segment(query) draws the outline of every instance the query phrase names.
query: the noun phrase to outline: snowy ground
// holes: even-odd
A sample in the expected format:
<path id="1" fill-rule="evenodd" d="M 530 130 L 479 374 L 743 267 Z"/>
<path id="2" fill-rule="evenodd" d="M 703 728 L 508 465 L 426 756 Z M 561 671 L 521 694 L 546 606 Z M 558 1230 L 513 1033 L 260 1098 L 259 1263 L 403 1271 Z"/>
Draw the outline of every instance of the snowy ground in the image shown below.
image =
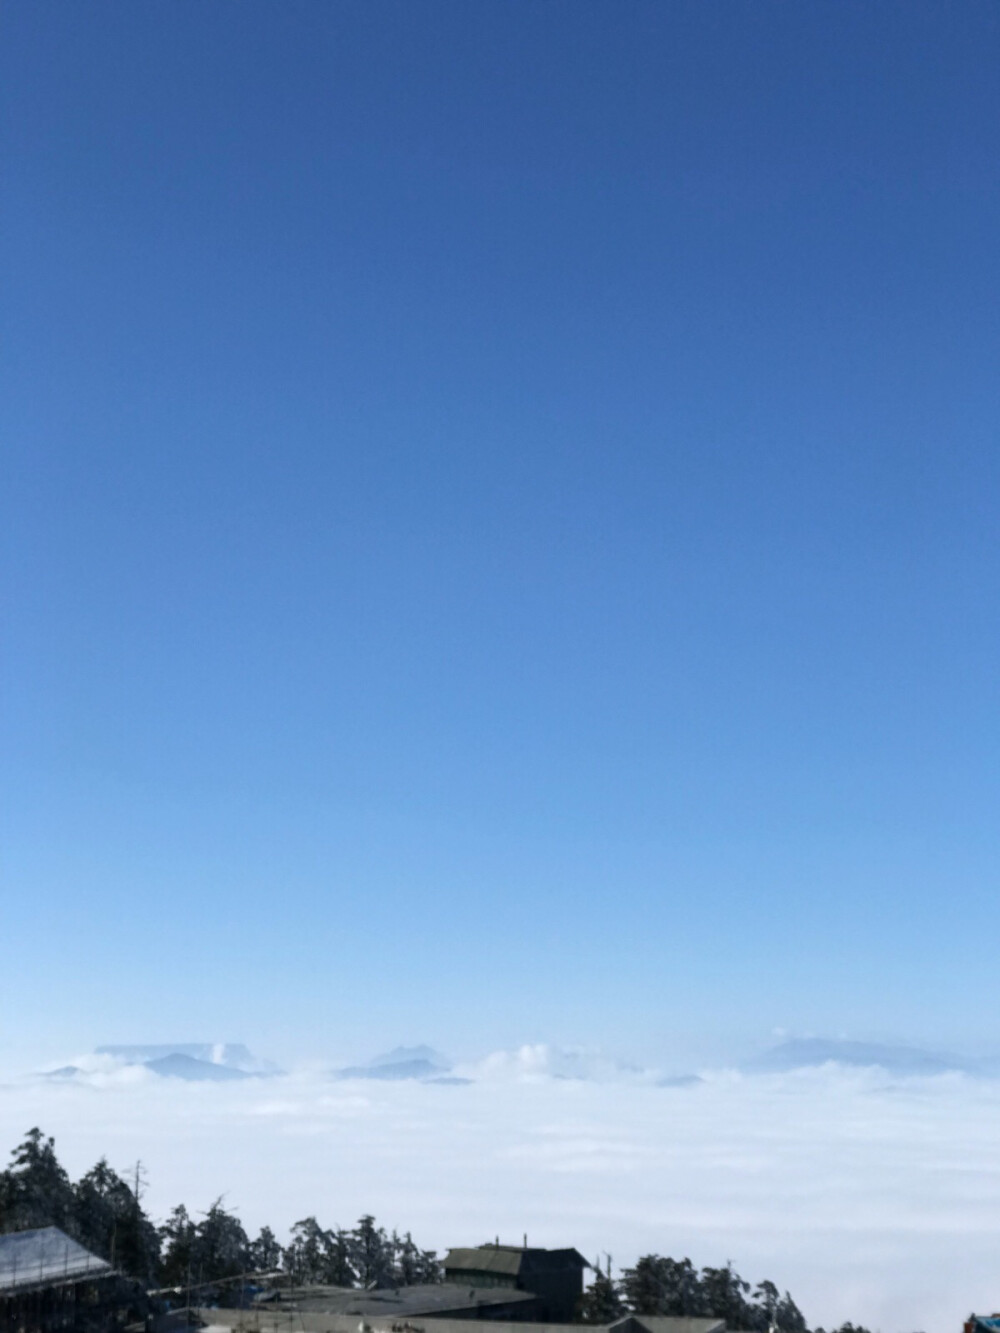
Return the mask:
<path id="1" fill-rule="evenodd" d="M 576 1246 L 591 1257 L 610 1250 L 616 1267 L 652 1250 L 714 1265 L 729 1260 L 751 1280 L 767 1277 L 791 1291 L 811 1323 L 829 1326 L 849 1318 L 889 1333 L 956 1333 L 968 1311 L 1000 1309 L 1000 1083 L 957 1075 L 892 1081 L 877 1072 L 826 1068 L 772 1076 L 710 1075 L 700 1087 L 660 1088 L 632 1078 L 583 1081 L 554 1078 L 531 1057 L 488 1061 L 468 1087 L 336 1080 L 315 1071 L 229 1084 L 190 1084 L 130 1069 L 64 1084 L 12 1078 L 0 1086 L 0 1146 L 7 1150 L 35 1123 L 56 1137 L 58 1154 L 75 1177 L 103 1153 L 122 1171 L 141 1156 L 149 1175 L 148 1207 L 161 1218 L 176 1201 L 201 1209 L 221 1194 L 253 1231 L 266 1221 L 280 1233 L 311 1212 L 325 1225 L 350 1225 L 366 1210 L 389 1228 L 411 1229 L 420 1245 L 439 1248 L 493 1239 Z"/>

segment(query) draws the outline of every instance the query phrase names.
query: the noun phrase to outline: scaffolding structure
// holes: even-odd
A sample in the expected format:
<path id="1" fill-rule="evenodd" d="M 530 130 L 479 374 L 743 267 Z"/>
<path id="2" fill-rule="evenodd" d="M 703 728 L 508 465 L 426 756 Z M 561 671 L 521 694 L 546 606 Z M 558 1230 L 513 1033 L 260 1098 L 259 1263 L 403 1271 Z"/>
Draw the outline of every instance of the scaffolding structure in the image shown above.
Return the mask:
<path id="1" fill-rule="evenodd" d="M 120 1302 L 121 1278 L 114 1268 L 54 1227 L 49 1227 L 0 1235 L 0 1333 L 103 1333 L 117 1327 Z"/>

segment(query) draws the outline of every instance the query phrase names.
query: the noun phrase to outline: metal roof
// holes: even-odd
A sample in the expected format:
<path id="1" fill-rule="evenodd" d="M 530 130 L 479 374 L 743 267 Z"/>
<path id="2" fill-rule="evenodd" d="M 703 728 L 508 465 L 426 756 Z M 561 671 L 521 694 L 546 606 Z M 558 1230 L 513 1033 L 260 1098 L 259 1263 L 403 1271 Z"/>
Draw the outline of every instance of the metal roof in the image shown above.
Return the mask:
<path id="1" fill-rule="evenodd" d="M 457 1271 L 500 1273 L 514 1277 L 520 1275 L 524 1257 L 523 1250 L 510 1247 L 485 1246 L 478 1248 L 459 1248 L 450 1250 L 442 1262 L 446 1272 Z"/>
<path id="2" fill-rule="evenodd" d="M 520 1278 L 531 1272 L 590 1267 L 588 1261 L 574 1248 L 554 1250 L 495 1245 L 486 1245 L 472 1248 L 458 1248 L 450 1250 L 442 1262 L 446 1272 L 498 1273 Z"/>
<path id="3" fill-rule="evenodd" d="M 633 1321 L 646 1333 L 725 1333 L 725 1320 L 713 1317 L 663 1316 L 631 1315 L 619 1322 L 623 1324 Z M 616 1323 L 610 1326 L 609 1333 L 616 1333 L 620 1325 Z"/>
<path id="4" fill-rule="evenodd" d="M 98 1278 L 110 1275 L 113 1271 L 111 1265 L 91 1253 L 55 1226 L 0 1235 L 0 1293 L 77 1282 L 89 1277 Z"/>
<path id="5" fill-rule="evenodd" d="M 585 1326 L 534 1322 L 510 1319 L 497 1320 L 487 1316 L 482 1322 L 463 1318 L 417 1316 L 419 1322 L 413 1323 L 403 1315 L 390 1316 L 366 1314 L 360 1318 L 355 1314 L 313 1312 L 307 1309 L 295 1313 L 294 1322 L 300 1333 L 359 1333 L 360 1324 L 365 1324 L 371 1333 L 470 1333 L 470 1325 L 488 1329 L 490 1333 L 579 1333 L 586 1326 L 590 1333 L 611 1333 L 633 1320 L 643 1333 L 724 1333 L 725 1321 L 707 1318 L 628 1316 L 611 1324 Z M 289 1314 L 273 1307 L 254 1316 L 259 1333 L 286 1333 L 290 1326 Z M 246 1313 L 238 1310 L 201 1309 L 201 1316 L 213 1325 L 233 1330 L 246 1320 Z"/>
<path id="6" fill-rule="evenodd" d="M 466 1310 L 472 1311 L 523 1304 L 530 1305 L 535 1298 L 530 1293 L 504 1288 L 476 1288 L 470 1285 L 445 1282 L 369 1290 L 316 1286 L 282 1291 L 281 1304 L 284 1308 L 293 1307 L 297 1310 L 356 1315 L 384 1315 L 399 1319 L 428 1316 Z"/>

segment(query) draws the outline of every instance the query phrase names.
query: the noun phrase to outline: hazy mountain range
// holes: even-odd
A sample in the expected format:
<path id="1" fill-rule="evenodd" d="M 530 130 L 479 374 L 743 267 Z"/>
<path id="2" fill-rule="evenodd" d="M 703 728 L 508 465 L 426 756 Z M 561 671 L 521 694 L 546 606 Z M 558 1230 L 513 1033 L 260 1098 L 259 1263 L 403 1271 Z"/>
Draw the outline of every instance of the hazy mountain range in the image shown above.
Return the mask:
<path id="1" fill-rule="evenodd" d="M 334 1078 L 459 1085 L 501 1077 L 555 1078 L 595 1082 L 640 1081 L 664 1088 L 695 1088 L 711 1076 L 711 1069 L 667 1071 L 626 1064 L 598 1052 L 536 1045 L 493 1054 L 456 1072 L 450 1059 L 429 1045 L 399 1046 L 364 1063 L 330 1070 Z M 994 1057 L 973 1058 L 897 1043 L 811 1037 L 788 1039 L 744 1061 L 737 1069 L 745 1076 L 782 1074 L 832 1064 L 845 1067 L 880 1069 L 893 1078 L 930 1077 L 953 1073 L 980 1078 L 1000 1077 L 1000 1060 Z M 43 1077 L 58 1082 L 139 1067 L 160 1077 L 195 1082 L 232 1082 L 282 1073 L 272 1062 L 259 1059 L 242 1043 L 99 1045 L 93 1056 L 46 1072 Z"/>
<path id="2" fill-rule="evenodd" d="M 172 1044 L 104 1045 L 97 1047 L 94 1053 L 99 1071 L 110 1061 L 115 1066 L 144 1068 L 161 1077 L 201 1082 L 227 1082 L 281 1073 L 271 1062 L 258 1060 L 245 1045 L 236 1043 L 179 1043 Z M 62 1081 L 95 1072 L 95 1067 L 80 1065 L 65 1065 L 47 1072 L 46 1078 Z"/>
<path id="3" fill-rule="evenodd" d="M 239 1043 L 178 1043 L 174 1044 L 118 1045 L 104 1045 L 96 1047 L 95 1054 L 121 1060 L 129 1064 L 147 1064 L 174 1056 L 181 1056 L 201 1062 L 249 1072 L 260 1072 L 263 1063 L 255 1058 L 246 1045 Z"/>
<path id="4" fill-rule="evenodd" d="M 976 1060 L 899 1044 L 883 1044 L 841 1039 L 801 1038 L 786 1041 L 745 1062 L 742 1069 L 750 1073 L 779 1073 L 831 1063 L 856 1067 L 876 1067 L 898 1076 L 931 1076 L 952 1072 L 990 1076 L 999 1072 L 996 1060 Z"/>
<path id="5" fill-rule="evenodd" d="M 446 1058 L 427 1044 L 413 1047 L 396 1047 L 391 1051 L 375 1057 L 365 1065 L 341 1068 L 337 1072 L 337 1076 L 344 1079 L 353 1078 L 371 1079 L 387 1081 L 408 1080 L 446 1084 L 468 1084 L 471 1080 L 449 1074 L 452 1066 Z"/>

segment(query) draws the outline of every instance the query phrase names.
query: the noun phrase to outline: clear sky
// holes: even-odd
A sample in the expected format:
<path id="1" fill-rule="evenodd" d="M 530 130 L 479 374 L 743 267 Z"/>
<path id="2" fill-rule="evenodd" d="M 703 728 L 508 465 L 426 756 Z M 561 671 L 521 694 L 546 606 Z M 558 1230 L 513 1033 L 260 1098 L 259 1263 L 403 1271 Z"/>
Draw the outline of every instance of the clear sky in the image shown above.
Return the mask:
<path id="1" fill-rule="evenodd" d="M 399 1040 L 428 1040 L 459 1053 L 529 1039 L 666 1049 L 681 1034 L 766 1040 L 771 1029 L 973 1040 L 991 1036 L 1000 899 L 998 651 L 1000 13 L 993 3 L 512 0 L 268 0 L 5 0 L 0 45 L 2 138 L 3 728 L 0 1044 L 71 1050 L 98 1040 L 240 1039 L 267 1052 L 360 1053 Z"/>

